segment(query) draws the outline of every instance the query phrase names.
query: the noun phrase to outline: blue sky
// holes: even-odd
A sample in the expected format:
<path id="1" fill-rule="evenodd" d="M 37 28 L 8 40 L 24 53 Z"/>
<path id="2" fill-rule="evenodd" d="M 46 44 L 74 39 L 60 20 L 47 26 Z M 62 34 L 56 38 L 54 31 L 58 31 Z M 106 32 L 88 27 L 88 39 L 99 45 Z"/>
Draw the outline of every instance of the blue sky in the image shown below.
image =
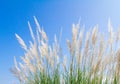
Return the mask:
<path id="1" fill-rule="evenodd" d="M 94 25 L 98 24 L 99 26 L 99 30 L 102 31 L 107 31 L 107 26 L 108 18 L 110 18 L 115 31 L 117 27 L 120 27 L 120 1 L 118 0 L 65 0 L 18 0 L 1 0 L 0 3 L 0 84 L 12 84 L 15 79 L 16 82 L 16 80 L 10 72 L 8 68 L 13 67 L 14 63 L 13 62 L 13 57 L 16 56 L 17 60 L 24 54 L 24 52 L 17 41 L 15 37 L 15 33 L 19 34 L 23 39 L 27 42 L 31 39 L 27 23 L 28 19 L 30 21 L 34 31 L 35 31 L 35 24 L 32 16 L 36 16 L 41 26 L 43 27 L 49 38 L 49 41 L 52 42 L 55 33 L 58 37 L 60 32 L 61 27 L 63 31 L 62 38 L 62 43 L 63 49 L 66 45 L 65 38 L 70 38 L 71 32 L 71 28 L 73 23 L 77 23 L 80 18 L 81 25 L 85 25 L 85 31 L 89 30 L 90 27 L 91 29 Z M 65 53 L 66 50 L 62 51 Z"/>

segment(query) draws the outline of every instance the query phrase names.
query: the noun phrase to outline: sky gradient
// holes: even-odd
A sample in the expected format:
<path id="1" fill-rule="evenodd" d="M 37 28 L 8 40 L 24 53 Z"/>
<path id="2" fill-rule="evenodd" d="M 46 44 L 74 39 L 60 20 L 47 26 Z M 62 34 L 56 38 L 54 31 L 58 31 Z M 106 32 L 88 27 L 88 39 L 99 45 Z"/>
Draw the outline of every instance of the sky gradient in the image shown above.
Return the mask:
<path id="1" fill-rule="evenodd" d="M 24 52 L 16 39 L 15 34 L 16 33 L 22 37 L 24 41 L 28 44 L 28 41 L 31 40 L 27 22 L 30 21 L 31 24 L 33 28 L 34 33 L 36 28 L 34 21 L 33 16 L 36 16 L 41 26 L 44 29 L 48 36 L 50 44 L 52 41 L 53 43 L 54 34 L 56 34 L 59 38 L 59 34 L 62 27 L 62 40 L 61 45 L 62 43 L 63 48 L 67 46 L 65 40 L 71 36 L 71 32 L 72 26 L 73 23 L 77 23 L 80 18 L 80 24 L 85 25 L 85 29 L 84 30 L 86 31 L 93 27 L 97 24 L 99 25 L 99 30 L 102 31 L 106 32 L 107 30 L 107 26 L 108 20 L 110 17 L 115 32 L 117 28 L 120 27 L 120 0 L 65 0 L 18 0 L 1 0 L 0 3 L 0 84 L 13 84 L 14 80 L 15 82 L 16 80 L 10 72 L 9 69 L 14 66 L 13 57 L 16 56 L 17 60 L 20 61 L 20 55 L 21 57 L 24 53 Z M 65 53 L 66 49 L 62 52 Z"/>

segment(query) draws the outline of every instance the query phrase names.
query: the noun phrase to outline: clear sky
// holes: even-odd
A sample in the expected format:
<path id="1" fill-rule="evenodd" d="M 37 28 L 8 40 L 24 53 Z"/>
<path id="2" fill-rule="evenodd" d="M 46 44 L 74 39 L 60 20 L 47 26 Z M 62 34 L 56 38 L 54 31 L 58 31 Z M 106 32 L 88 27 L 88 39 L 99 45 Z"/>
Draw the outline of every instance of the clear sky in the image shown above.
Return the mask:
<path id="1" fill-rule="evenodd" d="M 52 43 L 54 34 L 59 35 L 61 27 L 63 31 L 62 41 L 61 45 L 62 43 L 63 48 L 66 46 L 65 41 L 66 38 L 70 38 L 71 32 L 71 28 L 73 23 L 77 23 L 80 18 L 80 20 L 81 24 L 85 25 L 85 31 L 90 30 L 88 29 L 94 26 L 94 25 L 99 24 L 99 27 L 100 31 L 105 31 L 107 30 L 107 26 L 108 18 L 110 18 L 115 31 L 117 27 L 120 27 L 120 0 L 1 0 L 0 3 L 0 84 L 13 84 L 14 80 L 16 81 L 16 80 L 10 72 L 8 68 L 13 67 L 14 63 L 13 62 L 13 58 L 15 55 L 17 59 L 19 62 L 20 55 L 21 57 L 24 53 L 18 42 L 15 37 L 15 33 L 19 34 L 27 43 L 31 39 L 27 23 L 28 19 L 30 21 L 34 31 L 35 31 L 35 24 L 32 16 L 36 16 L 41 26 L 43 27 L 49 38 L 49 39 Z M 66 50 L 62 51 L 65 53 Z"/>

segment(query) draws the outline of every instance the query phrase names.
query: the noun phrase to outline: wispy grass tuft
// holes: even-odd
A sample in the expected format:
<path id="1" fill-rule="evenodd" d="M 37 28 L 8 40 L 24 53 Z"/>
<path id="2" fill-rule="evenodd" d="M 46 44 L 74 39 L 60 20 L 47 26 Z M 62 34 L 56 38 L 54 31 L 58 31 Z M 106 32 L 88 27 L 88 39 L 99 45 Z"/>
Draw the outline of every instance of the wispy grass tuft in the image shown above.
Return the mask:
<path id="1" fill-rule="evenodd" d="M 117 33 L 113 32 L 112 26 L 110 20 L 108 22 L 108 32 L 109 36 L 108 39 L 105 39 L 105 35 L 104 33 L 100 33 L 99 30 L 98 25 L 95 26 L 92 31 L 88 31 L 85 33 L 81 27 L 80 29 L 80 24 L 73 24 L 72 29 L 72 40 L 68 40 L 66 41 L 67 43 L 68 51 L 70 55 L 68 56 L 64 55 L 62 52 L 61 45 L 60 47 L 59 42 L 56 36 L 55 36 L 54 40 L 53 45 L 49 45 L 49 41 L 47 35 L 43 29 L 42 30 L 40 26 L 35 16 L 34 15 L 34 19 L 36 24 L 36 33 L 35 35 L 30 24 L 30 22 L 28 22 L 28 24 L 31 36 L 33 41 L 30 41 L 30 46 L 27 46 L 20 36 L 16 34 L 15 34 L 18 41 L 22 47 L 25 51 L 25 55 L 21 57 L 21 59 L 23 61 L 17 62 L 15 57 L 14 59 L 15 67 L 12 68 L 11 71 L 14 75 L 19 80 L 20 84 L 119 84 L 120 82 L 120 48 L 118 45 L 120 44 L 119 39 L 120 41 L 120 28 L 119 28 Z M 70 58 L 69 60 L 66 58 Z"/>

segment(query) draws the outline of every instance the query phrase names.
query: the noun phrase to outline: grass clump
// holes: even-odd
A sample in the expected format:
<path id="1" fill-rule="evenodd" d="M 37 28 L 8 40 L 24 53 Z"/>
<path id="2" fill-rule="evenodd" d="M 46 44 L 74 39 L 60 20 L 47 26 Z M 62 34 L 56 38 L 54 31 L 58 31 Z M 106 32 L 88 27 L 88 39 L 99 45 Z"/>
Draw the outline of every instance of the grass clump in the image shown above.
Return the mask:
<path id="1" fill-rule="evenodd" d="M 57 36 L 55 36 L 53 45 L 50 45 L 46 34 L 43 29 L 42 30 L 35 16 L 34 19 L 37 27 L 36 31 L 36 35 L 33 34 L 32 28 L 29 22 L 28 23 L 29 28 L 31 35 L 33 41 L 30 41 L 30 46 L 28 47 L 19 35 L 15 34 L 20 44 L 25 51 L 25 52 L 24 56 L 21 56 L 22 61 L 18 63 L 14 57 L 14 59 L 15 67 L 11 69 L 11 70 L 15 77 L 19 80 L 20 84 L 119 84 L 120 82 L 120 71 L 119 73 L 120 65 L 120 49 L 119 45 L 120 35 L 120 29 L 118 29 L 118 33 L 113 32 L 112 27 L 112 26 L 109 19 L 108 24 L 108 39 L 105 39 L 104 33 L 100 33 L 98 29 L 98 25 L 95 26 L 92 31 L 83 32 L 80 27 L 80 24 L 73 24 L 72 29 L 72 40 L 66 40 L 69 53 L 69 56 L 62 56 L 62 50 L 56 37 Z M 69 60 L 66 59 L 68 58 Z"/>

